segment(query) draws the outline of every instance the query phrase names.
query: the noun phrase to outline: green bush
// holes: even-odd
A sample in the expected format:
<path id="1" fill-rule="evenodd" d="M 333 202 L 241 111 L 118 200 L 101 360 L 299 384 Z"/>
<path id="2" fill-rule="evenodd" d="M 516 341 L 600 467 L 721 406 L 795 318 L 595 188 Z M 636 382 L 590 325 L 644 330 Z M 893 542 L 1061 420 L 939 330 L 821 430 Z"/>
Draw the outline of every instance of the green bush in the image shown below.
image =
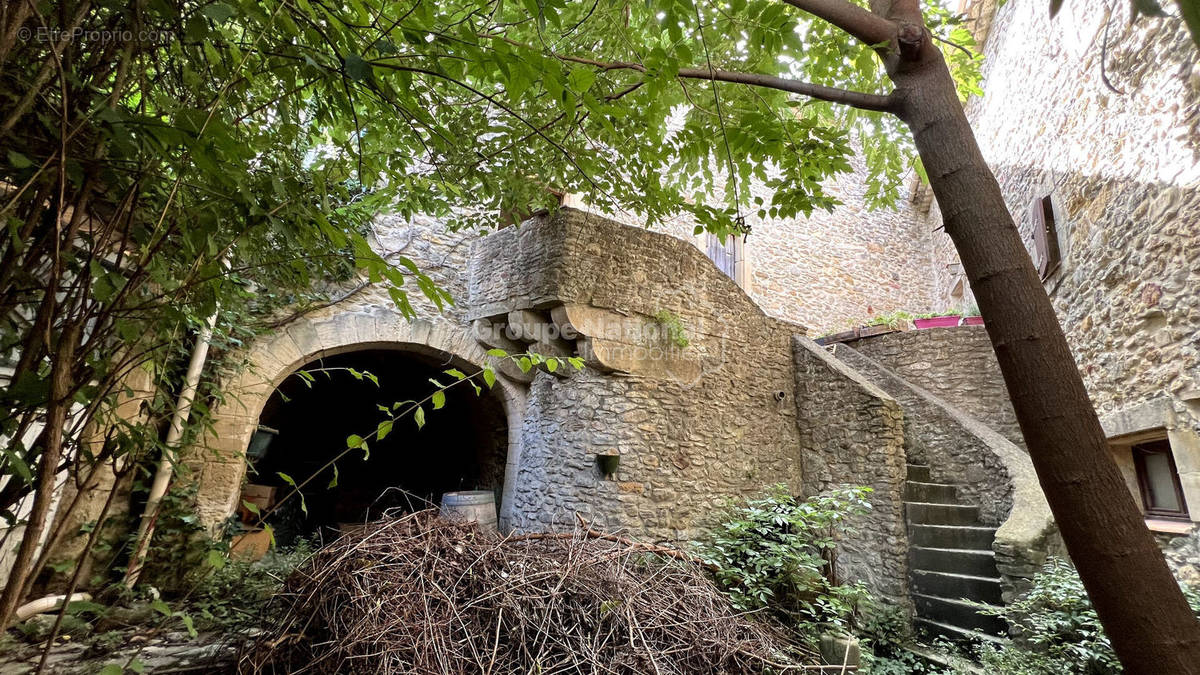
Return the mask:
<path id="1" fill-rule="evenodd" d="M 252 627 L 260 622 L 260 610 L 297 566 L 311 555 L 313 549 L 305 539 L 298 539 L 289 550 L 273 549 L 261 560 L 252 562 L 233 559 L 211 570 L 199 583 L 195 591 L 186 600 L 186 609 L 200 629 L 233 630 Z"/>
<path id="2" fill-rule="evenodd" d="M 982 612 L 1003 617 L 1014 630 L 1017 640 L 1003 647 L 983 646 L 979 647 L 979 659 L 989 672 L 1001 672 L 1014 675 L 1060 675 L 1064 673 L 1087 675 L 1108 675 L 1122 672 L 1122 668 L 1102 627 L 1081 580 L 1070 563 L 1052 558 L 1034 578 L 1032 588 L 1010 604 L 1000 608 L 983 608 Z M 1200 595 L 1185 586 L 1184 593 L 1194 611 L 1200 612 Z"/>
<path id="3" fill-rule="evenodd" d="M 726 590 L 737 607 L 744 610 L 766 609 L 789 624 L 813 626 L 822 629 L 852 627 L 859 605 L 867 599 L 867 592 L 861 584 L 842 585 L 836 578 L 836 543 L 840 537 L 852 533 L 851 519 L 870 511 L 869 488 L 844 488 L 803 500 L 791 495 L 785 486 L 775 486 L 764 496 L 728 506 L 708 539 L 698 544 L 699 555 L 715 569 L 715 580 Z M 815 639 L 817 631 L 804 631 Z"/>

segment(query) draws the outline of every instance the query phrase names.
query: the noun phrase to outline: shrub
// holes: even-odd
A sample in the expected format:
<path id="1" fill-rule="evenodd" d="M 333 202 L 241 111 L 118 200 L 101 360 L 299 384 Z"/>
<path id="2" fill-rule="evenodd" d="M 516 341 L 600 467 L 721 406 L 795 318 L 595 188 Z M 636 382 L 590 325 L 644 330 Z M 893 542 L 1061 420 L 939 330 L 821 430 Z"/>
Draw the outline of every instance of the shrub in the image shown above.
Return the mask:
<path id="1" fill-rule="evenodd" d="M 1081 581 L 1072 564 L 1052 558 L 1034 578 L 1032 588 L 1006 607 L 986 608 L 980 611 L 1002 617 L 1013 627 L 1018 639 L 1005 647 L 982 646 L 979 650 L 980 660 L 989 671 L 1017 675 L 1059 675 L 1063 673 L 1075 673 L 1085 675 L 1109 675 L 1123 671 Z M 1200 594 L 1184 586 L 1184 593 L 1194 611 L 1200 614 Z"/>
<path id="2" fill-rule="evenodd" d="M 199 583 L 195 591 L 187 600 L 187 610 L 202 629 L 238 630 L 256 625 L 261 619 L 260 610 L 297 566 L 311 555 L 313 549 L 305 539 L 298 539 L 289 550 L 273 549 L 260 561 L 248 562 L 234 558 L 211 570 Z"/>
<path id="3" fill-rule="evenodd" d="M 716 580 L 729 594 L 734 604 L 742 610 L 766 609 L 791 624 L 846 629 L 853 624 L 858 607 L 868 596 L 862 584 L 842 585 L 836 579 L 836 543 L 840 537 L 852 533 L 851 518 L 869 512 L 868 487 L 844 488 L 803 500 L 791 495 L 784 486 L 775 486 L 764 496 L 728 506 L 708 539 L 698 544 L 699 555 L 715 569 Z"/>

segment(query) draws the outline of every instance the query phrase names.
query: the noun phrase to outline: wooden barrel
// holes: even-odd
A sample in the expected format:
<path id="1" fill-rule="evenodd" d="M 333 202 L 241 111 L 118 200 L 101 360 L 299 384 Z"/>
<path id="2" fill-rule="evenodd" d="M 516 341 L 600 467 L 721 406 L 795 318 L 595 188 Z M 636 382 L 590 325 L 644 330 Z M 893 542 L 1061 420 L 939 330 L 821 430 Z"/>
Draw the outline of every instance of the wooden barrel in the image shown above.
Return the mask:
<path id="1" fill-rule="evenodd" d="M 495 531 L 497 527 L 497 515 L 494 492 L 487 490 L 477 490 L 475 491 L 461 491 L 444 493 L 441 500 L 441 516 L 450 519 L 478 523 L 481 529 Z"/>

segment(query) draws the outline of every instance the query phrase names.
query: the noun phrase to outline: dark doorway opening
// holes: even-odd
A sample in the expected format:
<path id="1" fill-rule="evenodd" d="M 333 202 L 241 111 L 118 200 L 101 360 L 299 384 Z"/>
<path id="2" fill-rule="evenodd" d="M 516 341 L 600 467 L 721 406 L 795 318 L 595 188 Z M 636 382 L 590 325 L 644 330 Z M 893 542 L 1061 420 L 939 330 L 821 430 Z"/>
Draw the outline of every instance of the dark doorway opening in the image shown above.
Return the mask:
<path id="1" fill-rule="evenodd" d="M 380 517 L 388 510 L 412 511 L 437 504 L 444 492 L 459 490 L 492 490 L 499 508 L 508 443 L 507 421 L 499 397 L 485 388 L 481 396 L 466 382 L 447 390 L 445 406 L 437 411 L 425 404 L 425 425 L 420 430 L 411 416 L 397 420 L 384 440 L 368 440 L 369 452 L 354 450 L 336 462 L 336 485 L 334 468 L 321 468 L 347 447 L 347 438 L 353 434 L 366 437 L 387 417 L 380 408 L 391 409 L 396 402 L 425 399 L 436 389 L 430 378 L 449 384 L 454 379 L 443 372 L 452 367 L 471 372 L 445 355 L 371 348 L 316 360 L 299 369 L 312 375 L 311 383 L 293 373 L 273 393 L 260 416 L 260 424 L 278 431 L 264 456 L 252 462 L 249 483 L 276 488 L 276 502 L 293 490 L 284 475 L 298 483 L 317 475 L 303 490 L 305 514 L 297 497 L 290 498 L 268 519 L 281 546 L 301 536 L 327 539 L 335 530 Z M 377 377 L 378 386 L 365 376 L 359 379 L 348 368 Z"/>

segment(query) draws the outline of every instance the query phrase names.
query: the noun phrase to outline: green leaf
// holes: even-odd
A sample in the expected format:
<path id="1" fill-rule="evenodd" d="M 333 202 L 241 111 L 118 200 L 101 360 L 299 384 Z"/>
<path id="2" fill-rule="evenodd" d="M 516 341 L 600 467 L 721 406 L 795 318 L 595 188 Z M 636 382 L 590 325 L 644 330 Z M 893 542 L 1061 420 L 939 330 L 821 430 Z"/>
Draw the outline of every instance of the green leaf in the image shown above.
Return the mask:
<path id="1" fill-rule="evenodd" d="M 424 409 L 419 405 L 414 412 L 414 419 L 419 429 L 425 425 L 425 414 Z"/>
<path id="2" fill-rule="evenodd" d="M 136 658 L 131 660 L 128 665 L 130 671 L 136 673 L 144 673 L 146 669 L 146 666 L 144 662 Z"/>
<path id="3" fill-rule="evenodd" d="M 484 380 L 486 384 L 489 389 L 493 387 L 496 381 L 496 375 L 493 369 L 489 367 L 485 367 L 482 372 Z"/>
<path id="4" fill-rule="evenodd" d="M 295 494 L 299 497 L 301 510 L 306 517 L 308 515 L 306 499 L 304 494 L 294 480 L 288 474 L 281 472 L 277 472 L 277 475 L 288 484 L 292 486 L 295 490 Z"/>
<path id="5" fill-rule="evenodd" d="M 344 64 L 344 70 L 347 76 L 352 80 L 358 81 L 367 79 L 371 74 L 372 70 L 371 66 L 360 56 L 356 54 L 351 54 L 345 57 Z"/>
<path id="6" fill-rule="evenodd" d="M 210 549 L 207 554 L 206 559 L 207 564 L 214 569 L 222 569 L 226 563 L 225 555 L 219 549 Z"/>
<path id="7" fill-rule="evenodd" d="M 188 614 L 180 612 L 178 615 L 185 627 L 188 634 L 191 638 L 197 637 L 198 633 L 194 626 L 194 622 L 191 616 Z"/>
<path id="8" fill-rule="evenodd" d="M 336 463 L 332 465 L 333 475 L 327 486 L 327 489 L 331 489 L 338 486 L 339 474 L 338 468 Z"/>
<path id="9" fill-rule="evenodd" d="M 497 348 L 493 348 L 486 351 L 487 355 L 503 358 L 508 356 L 508 354 L 505 350 Z"/>
<path id="10" fill-rule="evenodd" d="M 545 362 L 545 366 L 550 373 L 554 373 L 558 367 L 558 363 L 557 359 L 553 358 L 547 358 Z"/>
<path id="11" fill-rule="evenodd" d="M 32 475 L 27 463 L 15 452 L 11 448 L 6 447 L 3 452 L 8 464 L 12 469 L 21 479 L 25 484 L 32 484 Z"/>
<path id="12" fill-rule="evenodd" d="M 347 437 L 346 444 L 347 442 L 347 448 L 352 449 L 361 447 L 365 444 L 365 440 L 360 435 L 352 434 Z"/>
<path id="13" fill-rule="evenodd" d="M 589 68 L 583 67 L 572 69 L 568 77 L 568 83 L 571 89 L 577 93 L 582 94 L 590 89 L 595 80 L 595 73 Z"/>
<path id="14" fill-rule="evenodd" d="M 382 441 L 389 435 L 393 428 L 393 421 L 389 419 L 380 422 L 377 427 L 376 434 L 377 440 Z"/>
<path id="15" fill-rule="evenodd" d="M 32 161 L 25 155 L 14 150 L 9 150 L 7 154 L 9 162 L 14 168 L 20 169 L 32 166 Z"/>
<path id="16" fill-rule="evenodd" d="M 107 664 L 98 671 L 98 675 L 121 675 L 124 673 L 124 669 L 121 665 L 113 663 L 114 664 Z"/>
<path id="17" fill-rule="evenodd" d="M 242 505 L 250 512 L 257 516 L 261 516 L 259 507 L 255 504 L 246 500 L 242 500 Z"/>
<path id="18" fill-rule="evenodd" d="M 431 398 L 433 410 L 437 410 L 445 406 L 446 396 L 443 390 L 438 390 L 433 393 Z"/>
<path id="19" fill-rule="evenodd" d="M 224 2 L 215 2 L 204 7 L 200 12 L 218 24 L 223 23 L 231 18 L 235 12 L 233 8 Z"/>
<path id="20" fill-rule="evenodd" d="M 530 358 L 525 356 L 521 356 L 517 361 L 518 366 L 523 373 L 527 373 L 531 370 L 533 365 Z"/>
<path id="21" fill-rule="evenodd" d="M 154 599 L 150 605 L 153 610 L 158 612 L 164 616 L 169 617 L 172 615 L 172 611 L 165 601 L 158 599 Z"/>

